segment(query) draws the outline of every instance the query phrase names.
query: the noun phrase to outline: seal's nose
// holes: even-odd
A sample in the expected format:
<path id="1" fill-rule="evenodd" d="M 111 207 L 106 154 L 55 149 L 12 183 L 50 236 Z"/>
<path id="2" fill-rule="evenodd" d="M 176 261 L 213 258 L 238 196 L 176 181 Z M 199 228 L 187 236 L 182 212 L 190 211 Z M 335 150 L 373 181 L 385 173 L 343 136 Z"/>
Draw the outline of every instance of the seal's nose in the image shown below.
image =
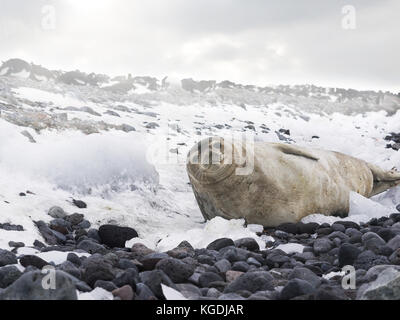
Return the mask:
<path id="1" fill-rule="evenodd" d="M 191 149 L 188 156 L 187 167 L 188 172 L 191 177 L 201 183 L 206 184 L 216 183 L 226 178 L 232 174 L 236 167 L 229 159 L 232 159 L 233 145 L 221 138 L 217 137 L 203 139 Z"/>

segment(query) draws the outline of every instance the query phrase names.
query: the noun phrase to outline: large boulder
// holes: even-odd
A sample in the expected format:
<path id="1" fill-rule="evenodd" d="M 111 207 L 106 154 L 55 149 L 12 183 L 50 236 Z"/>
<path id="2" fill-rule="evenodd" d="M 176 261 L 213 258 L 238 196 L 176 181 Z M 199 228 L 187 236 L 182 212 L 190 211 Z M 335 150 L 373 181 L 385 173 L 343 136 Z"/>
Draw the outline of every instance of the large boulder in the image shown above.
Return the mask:
<path id="1" fill-rule="evenodd" d="M 62 271 L 54 271 L 54 288 L 46 286 L 51 283 L 51 279 L 47 282 L 48 277 L 52 277 L 51 272 L 48 274 L 44 274 L 40 271 L 31 271 L 23 275 L 12 284 L 0 293 L 0 300 L 77 300 L 77 289 L 71 277 Z"/>
<path id="2" fill-rule="evenodd" d="M 122 227 L 114 225 L 102 225 L 99 229 L 99 236 L 102 243 L 110 247 L 125 248 L 125 242 L 133 238 L 138 237 L 138 233 L 134 229 L 127 227 Z"/>
<path id="3" fill-rule="evenodd" d="M 400 300 L 400 272 L 396 268 L 388 267 L 379 273 L 375 281 L 362 285 L 357 294 L 357 299 L 364 300 Z"/>

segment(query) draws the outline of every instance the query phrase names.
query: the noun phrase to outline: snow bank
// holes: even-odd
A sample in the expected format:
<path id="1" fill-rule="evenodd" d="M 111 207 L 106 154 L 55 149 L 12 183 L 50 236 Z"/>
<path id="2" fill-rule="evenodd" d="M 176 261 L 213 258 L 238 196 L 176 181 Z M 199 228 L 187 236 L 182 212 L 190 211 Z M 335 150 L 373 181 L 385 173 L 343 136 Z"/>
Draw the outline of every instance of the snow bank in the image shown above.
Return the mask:
<path id="1" fill-rule="evenodd" d="M 107 191 L 117 191 L 136 188 L 140 183 L 158 185 L 158 175 L 155 169 L 146 159 L 146 148 L 138 137 L 133 134 L 114 132 L 99 134 L 87 135 L 77 132 L 65 132 L 58 134 L 51 132 L 46 132 L 39 136 L 36 144 L 29 143 L 22 135 L 9 132 L 3 135 L 9 137 L 0 143 L 0 171 L 14 172 L 23 175 L 30 179 L 36 179 L 45 180 L 64 190 L 88 194 L 98 191 L 101 195 Z"/>

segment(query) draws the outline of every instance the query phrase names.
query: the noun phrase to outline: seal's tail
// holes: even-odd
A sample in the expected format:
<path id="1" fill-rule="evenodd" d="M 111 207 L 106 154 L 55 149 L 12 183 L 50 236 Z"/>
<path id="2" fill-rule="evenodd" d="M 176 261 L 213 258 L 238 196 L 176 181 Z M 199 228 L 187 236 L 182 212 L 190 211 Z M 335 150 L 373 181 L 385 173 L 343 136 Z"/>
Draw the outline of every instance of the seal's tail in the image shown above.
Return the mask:
<path id="1" fill-rule="evenodd" d="M 369 163 L 368 164 L 369 168 L 370 168 L 373 175 L 374 181 L 373 189 L 371 193 L 371 196 L 381 193 L 387 190 L 392 187 L 396 186 L 400 184 L 400 172 L 398 172 L 394 170 L 386 171 L 376 166 Z"/>

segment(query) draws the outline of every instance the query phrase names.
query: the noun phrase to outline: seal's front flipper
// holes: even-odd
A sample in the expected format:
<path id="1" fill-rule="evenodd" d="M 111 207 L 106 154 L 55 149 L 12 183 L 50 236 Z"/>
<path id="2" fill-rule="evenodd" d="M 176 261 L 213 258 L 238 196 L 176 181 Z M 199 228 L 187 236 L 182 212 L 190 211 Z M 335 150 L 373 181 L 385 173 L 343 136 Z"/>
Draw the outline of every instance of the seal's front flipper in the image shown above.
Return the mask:
<path id="1" fill-rule="evenodd" d="M 313 160 L 317 161 L 320 159 L 315 155 L 314 155 L 311 153 L 304 150 L 303 149 L 293 145 L 284 144 L 280 144 L 276 146 L 279 150 L 286 154 L 297 155 L 295 156 L 300 156 Z"/>
<path id="2" fill-rule="evenodd" d="M 369 163 L 368 164 L 369 168 L 370 168 L 373 175 L 374 182 L 373 187 L 373 189 L 371 193 L 371 196 L 381 193 L 387 190 L 392 187 L 396 186 L 400 184 L 400 172 L 394 171 L 395 170 L 386 171 L 376 166 Z"/>

